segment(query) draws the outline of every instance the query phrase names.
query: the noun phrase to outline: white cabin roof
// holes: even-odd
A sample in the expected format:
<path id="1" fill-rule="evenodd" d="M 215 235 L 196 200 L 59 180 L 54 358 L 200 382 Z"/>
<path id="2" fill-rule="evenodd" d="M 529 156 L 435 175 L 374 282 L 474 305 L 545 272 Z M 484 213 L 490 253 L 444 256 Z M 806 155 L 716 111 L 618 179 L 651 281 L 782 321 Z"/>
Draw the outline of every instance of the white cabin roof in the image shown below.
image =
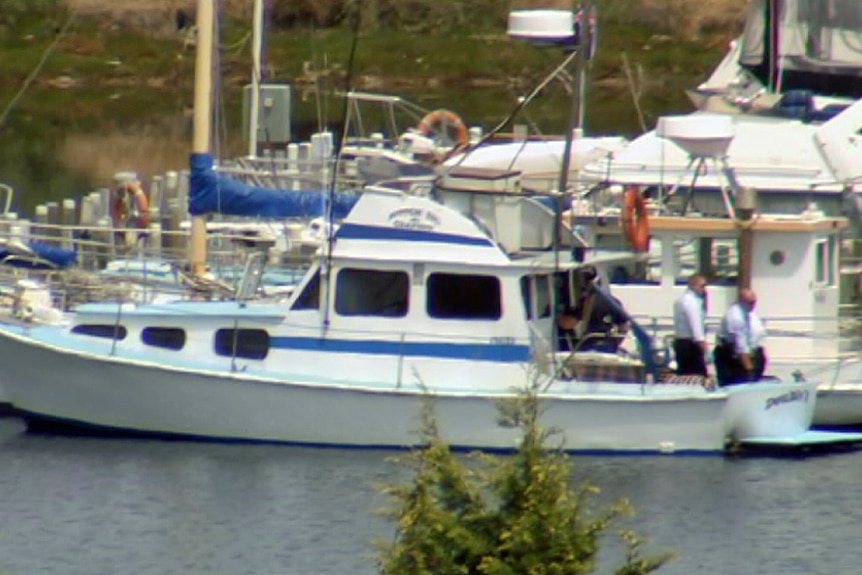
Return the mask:
<path id="1" fill-rule="evenodd" d="M 333 248 L 333 257 L 402 261 L 431 262 L 455 261 L 467 265 L 502 265 L 509 262 L 508 256 L 474 221 L 432 199 L 381 188 L 372 188 L 365 191 L 337 231 Z"/>
<path id="2" fill-rule="evenodd" d="M 727 163 L 734 171 L 740 185 L 765 190 L 807 192 L 839 192 L 844 185 L 836 179 L 815 137 L 821 125 L 809 124 L 793 119 L 745 114 L 731 115 L 733 136 L 727 149 Z M 582 178 L 591 181 L 608 181 L 623 184 L 660 185 L 689 184 L 695 175 L 689 153 L 669 139 L 658 137 L 655 130 L 634 140 L 623 150 L 615 154 L 611 162 L 600 160 L 581 169 Z M 717 163 L 708 158 L 697 174 L 698 186 L 716 188 L 727 185 L 727 181 L 719 171 Z M 697 112 L 687 117 L 697 122 L 704 113 Z"/>

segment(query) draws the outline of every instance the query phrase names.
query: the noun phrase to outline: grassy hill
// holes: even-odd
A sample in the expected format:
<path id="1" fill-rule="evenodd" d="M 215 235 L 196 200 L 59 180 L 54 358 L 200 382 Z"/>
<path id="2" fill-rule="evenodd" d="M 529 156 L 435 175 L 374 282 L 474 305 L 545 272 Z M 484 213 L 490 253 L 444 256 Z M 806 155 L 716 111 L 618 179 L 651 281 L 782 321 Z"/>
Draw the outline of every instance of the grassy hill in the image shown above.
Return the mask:
<path id="1" fill-rule="evenodd" d="M 395 27 L 423 22 L 430 27 L 443 28 L 448 24 L 487 22 L 493 25 L 511 9 L 570 9 L 574 3 L 570 0 L 367 0 L 362 4 L 367 20 Z M 699 34 L 719 28 L 736 29 L 742 23 L 749 0 L 593 0 L 600 9 L 616 16 L 675 31 L 689 39 L 694 39 Z M 267 4 L 276 20 L 291 23 L 313 24 L 320 27 L 327 27 L 339 24 L 357 2 L 349 0 L 269 0 Z M 110 15 L 115 18 L 132 12 L 158 18 L 164 15 L 173 16 L 179 8 L 190 13 L 195 5 L 195 0 L 63 0 L 68 7 L 85 13 Z M 248 17 L 253 4 L 250 0 L 226 0 L 231 17 Z"/>
<path id="2" fill-rule="evenodd" d="M 463 101 L 470 116 L 502 117 L 513 99 L 543 79 L 561 60 L 560 53 L 532 48 L 505 36 L 506 16 L 511 9 L 565 7 L 570 2 L 527 0 L 284 0 L 270 0 L 266 34 L 265 77 L 271 81 L 290 81 L 303 91 L 300 103 L 332 89 L 352 88 Z M 0 108 L 14 103 L 14 119 L 23 130 L 75 124 L 78 128 L 95 129 L 105 121 L 124 122 L 154 118 L 190 107 L 194 69 L 193 33 L 177 27 L 179 10 L 191 25 L 195 0 L 3 0 L 4 8 L 0 13 Z M 730 39 L 740 33 L 746 0 L 598 0 L 598 53 L 590 68 L 590 119 L 597 131 L 633 131 L 636 120 L 632 93 L 637 94 L 649 122 L 659 114 L 689 108 L 683 91 L 701 82 L 720 59 Z M 228 118 L 236 124 L 242 87 L 250 77 L 251 0 L 226 0 L 227 14 L 222 20 L 219 85 Z M 548 116 L 552 129 L 562 123 L 565 112 L 554 102 L 539 114 Z M 547 90 L 559 103 L 563 86 L 553 83 Z M 357 29 L 354 8 L 362 6 Z M 15 99 L 24 86 L 28 97 Z M 356 50 L 351 66 L 350 55 L 355 40 Z M 489 89 L 493 97 L 477 93 Z"/>

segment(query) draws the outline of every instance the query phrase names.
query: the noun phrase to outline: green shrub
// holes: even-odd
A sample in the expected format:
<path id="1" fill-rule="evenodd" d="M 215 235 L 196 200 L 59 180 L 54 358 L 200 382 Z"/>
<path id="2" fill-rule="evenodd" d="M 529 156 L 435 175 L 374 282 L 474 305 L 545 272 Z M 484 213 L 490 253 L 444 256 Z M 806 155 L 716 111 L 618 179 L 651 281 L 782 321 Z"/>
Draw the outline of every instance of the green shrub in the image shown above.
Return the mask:
<path id="1" fill-rule="evenodd" d="M 549 446 L 554 433 L 539 426 L 540 405 L 537 390 L 534 386 L 514 401 L 501 406 L 503 423 L 520 427 L 521 443 L 510 457 L 474 453 L 466 459 L 459 458 L 442 440 L 430 406 L 433 399 L 429 399 L 423 416 L 422 435 L 424 446 L 394 460 L 414 471 L 412 481 L 405 484 L 383 486 L 395 505 L 382 513 L 398 525 L 394 542 L 380 544 L 378 559 L 381 575 L 576 575 L 592 573 L 597 569 L 600 544 L 610 528 L 633 510 L 626 500 L 596 512 L 592 501 L 598 490 L 592 485 L 571 486 L 571 463 L 561 445 Z M 671 558 L 670 554 L 646 556 L 641 554 L 642 538 L 630 531 L 621 531 L 620 535 L 627 550 L 617 575 L 643 575 L 656 571 Z"/>

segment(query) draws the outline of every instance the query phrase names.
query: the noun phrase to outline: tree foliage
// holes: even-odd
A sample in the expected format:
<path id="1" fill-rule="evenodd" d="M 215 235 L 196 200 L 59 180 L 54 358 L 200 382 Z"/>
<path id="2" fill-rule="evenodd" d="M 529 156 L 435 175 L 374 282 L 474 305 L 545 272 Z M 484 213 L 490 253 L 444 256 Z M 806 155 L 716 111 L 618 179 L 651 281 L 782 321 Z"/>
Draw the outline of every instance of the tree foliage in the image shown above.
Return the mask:
<path id="1" fill-rule="evenodd" d="M 572 464 L 562 445 L 550 446 L 553 431 L 542 429 L 539 422 L 540 404 L 536 388 L 532 388 L 500 408 L 505 423 L 518 426 L 522 432 L 520 446 L 509 456 L 475 453 L 465 458 L 457 456 L 443 440 L 433 415 L 432 398 L 428 397 L 422 419 L 423 446 L 393 460 L 412 469 L 412 482 L 383 487 L 391 497 L 392 506 L 382 513 L 398 525 L 393 542 L 379 544 L 378 562 L 381 575 L 576 575 L 592 573 L 597 569 L 600 543 L 617 520 L 632 513 L 631 505 L 625 500 L 598 511 L 593 504 L 598 489 L 590 484 L 572 487 Z M 620 535 L 626 550 L 622 565 L 615 571 L 619 575 L 644 575 L 655 572 L 671 558 L 671 553 L 645 557 L 641 551 L 643 540 L 633 531 L 621 531 Z"/>

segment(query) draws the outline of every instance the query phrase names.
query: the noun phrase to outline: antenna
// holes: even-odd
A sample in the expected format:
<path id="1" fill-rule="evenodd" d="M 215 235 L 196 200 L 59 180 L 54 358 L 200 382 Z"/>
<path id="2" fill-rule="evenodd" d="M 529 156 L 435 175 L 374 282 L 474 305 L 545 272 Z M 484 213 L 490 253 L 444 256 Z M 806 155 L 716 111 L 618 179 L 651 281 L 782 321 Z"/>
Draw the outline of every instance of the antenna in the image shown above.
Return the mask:
<path id="1" fill-rule="evenodd" d="M 698 176 L 710 160 L 718 172 L 727 180 L 728 186 L 721 186 L 721 192 L 729 217 L 736 218 L 733 205 L 728 194 L 728 187 L 735 195 L 739 187 L 734 173 L 727 162 L 727 152 L 735 135 L 733 121 L 730 115 L 701 113 L 689 115 L 660 117 L 656 129 L 656 136 L 668 139 L 689 154 L 689 162 L 676 184 L 671 188 L 670 195 L 675 194 L 683 179 L 689 172 L 693 170 L 693 179 L 685 202 L 682 209 L 683 216 L 690 205 Z"/>

